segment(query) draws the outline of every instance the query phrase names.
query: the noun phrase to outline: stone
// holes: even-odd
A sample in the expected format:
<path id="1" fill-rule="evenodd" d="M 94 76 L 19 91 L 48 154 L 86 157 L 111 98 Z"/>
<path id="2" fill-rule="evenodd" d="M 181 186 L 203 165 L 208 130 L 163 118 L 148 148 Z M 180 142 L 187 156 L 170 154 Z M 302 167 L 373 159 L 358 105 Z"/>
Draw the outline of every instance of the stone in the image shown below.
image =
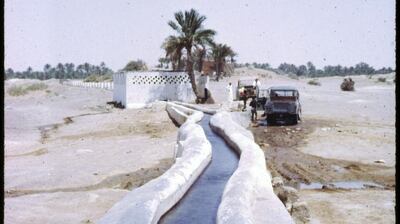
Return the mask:
<path id="1" fill-rule="evenodd" d="M 292 204 L 291 213 L 292 217 L 294 220 L 296 224 L 303 223 L 310 223 L 310 218 L 311 218 L 309 210 L 307 206 L 307 203 L 303 201 L 299 202 L 296 202 Z"/>
<path id="2" fill-rule="evenodd" d="M 283 190 L 285 195 L 286 193 L 287 200 L 292 203 L 293 203 L 299 200 L 298 192 L 295 188 L 287 186 L 283 186 Z"/>
<path id="3" fill-rule="evenodd" d="M 264 129 L 263 132 L 266 133 L 269 131 L 266 129 Z"/>
<path id="4" fill-rule="evenodd" d="M 273 177 L 271 183 L 272 181 L 272 185 L 274 188 L 278 187 L 282 187 L 284 183 L 282 178 L 280 177 Z"/>
<path id="5" fill-rule="evenodd" d="M 379 160 L 373 161 L 376 163 L 385 163 L 385 160 L 381 159 Z"/>

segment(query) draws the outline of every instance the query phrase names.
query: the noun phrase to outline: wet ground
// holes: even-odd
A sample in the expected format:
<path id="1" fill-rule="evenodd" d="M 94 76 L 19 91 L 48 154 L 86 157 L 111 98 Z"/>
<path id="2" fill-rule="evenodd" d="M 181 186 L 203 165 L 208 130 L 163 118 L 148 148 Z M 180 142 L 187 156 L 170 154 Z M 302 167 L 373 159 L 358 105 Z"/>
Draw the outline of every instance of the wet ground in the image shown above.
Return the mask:
<path id="1" fill-rule="evenodd" d="M 282 124 L 274 126 L 268 126 L 258 125 L 250 128 L 254 135 L 256 141 L 264 151 L 268 168 L 271 172 L 272 176 L 282 176 L 287 184 L 298 188 L 300 183 L 306 186 L 312 183 L 317 183 L 321 185 L 328 185 L 329 183 L 340 182 L 365 181 L 371 183 L 380 185 L 387 189 L 394 189 L 395 185 L 395 178 L 392 167 L 385 166 L 378 164 L 366 164 L 352 161 L 348 161 L 336 159 L 329 159 L 304 153 L 297 149 L 302 146 L 308 144 L 307 136 L 317 129 L 329 126 L 335 126 L 338 122 L 332 123 L 332 121 L 308 118 L 296 125 L 288 125 Z M 258 123 L 263 124 L 262 117 Z"/>
<path id="2" fill-rule="evenodd" d="M 170 223 L 178 224 L 195 223 L 204 224 L 216 222 L 217 211 L 219 206 L 225 185 L 237 167 L 238 161 L 238 156 L 229 147 L 225 142 L 225 141 L 212 131 L 209 125 L 210 115 L 205 115 L 200 123 L 203 128 L 206 135 L 212 146 L 212 158 L 211 162 L 206 169 L 200 176 L 180 201 L 167 213 L 162 217 L 159 223 L 165 224 Z"/>

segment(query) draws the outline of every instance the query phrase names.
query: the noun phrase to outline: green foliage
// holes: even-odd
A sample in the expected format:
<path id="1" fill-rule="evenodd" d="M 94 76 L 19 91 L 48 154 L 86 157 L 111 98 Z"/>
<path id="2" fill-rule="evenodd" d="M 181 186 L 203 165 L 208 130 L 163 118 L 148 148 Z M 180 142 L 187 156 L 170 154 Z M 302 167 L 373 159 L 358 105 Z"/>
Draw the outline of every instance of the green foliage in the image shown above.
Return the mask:
<path id="1" fill-rule="evenodd" d="M 66 64 L 59 63 L 53 68 L 50 64 L 46 64 L 43 68 L 43 71 L 35 71 L 29 66 L 26 71 L 19 71 L 15 72 L 10 68 L 5 71 L 5 79 L 18 78 L 24 78 L 45 80 L 54 78 L 57 79 L 83 79 L 93 74 L 100 75 L 110 75 L 114 72 L 111 69 L 107 68 L 103 61 L 99 66 L 86 63 L 76 66 L 72 63 L 64 63 Z"/>
<path id="2" fill-rule="evenodd" d="M 8 88 L 7 93 L 12 96 L 19 96 L 27 94 L 27 90 L 21 86 L 10 86 L 12 87 Z"/>
<path id="3" fill-rule="evenodd" d="M 112 81 L 112 75 L 102 75 L 100 76 L 98 75 L 93 74 L 89 76 L 84 79 L 84 82 L 99 82 Z"/>
<path id="4" fill-rule="evenodd" d="M 307 84 L 311 85 L 315 85 L 320 86 L 321 84 L 317 79 L 313 79 L 307 82 L 309 83 Z"/>
<path id="5" fill-rule="evenodd" d="M 18 85 L 14 85 L 8 88 L 7 93 L 12 96 L 21 96 L 26 94 L 31 91 L 37 91 L 47 89 L 48 87 L 46 84 L 42 83 L 34 83 L 36 84 L 31 84 L 27 86 Z"/>
<path id="6" fill-rule="evenodd" d="M 280 64 L 277 69 L 271 68 L 268 63 L 252 63 L 253 67 L 258 68 L 274 71 L 279 74 L 294 74 L 298 76 L 316 77 L 335 76 L 360 75 L 370 75 L 368 78 L 372 75 L 377 74 L 385 74 L 394 72 L 393 68 L 387 67 L 389 68 L 384 67 L 378 70 L 375 69 L 367 64 L 368 63 L 361 62 L 353 66 L 348 67 L 339 65 L 334 66 L 328 65 L 323 67 L 323 69 L 317 69 L 310 60 L 306 65 L 297 66 L 293 64 L 285 63 Z M 243 64 L 239 64 L 235 63 L 235 67 L 247 67 L 251 64 L 247 63 Z"/>
<path id="7" fill-rule="evenodd" d="M 139 59 L 135 61 L 132 61 L 128 62 L 128 64 L 124 67 L 123 71 L 146 71 L 148 70 L 147 66 L 145 62 Z"/>
<path id="8" fill-rule="evenodd" d="M 380 77 L 376 80 L 379 82 L 386 82 L 386 78 L 382 77 Z"/>
<path id="9" fill-rule="evenodd" d="M 186 51 L 186 58 L 185 65 L 189 75 L 193 75 L 193 64 L 194 64 L 192 55 L 193 47 L 205 49 L 205 46 L 213 43 L 213 38 L 216 33 L 214 30 L 208 29 L 203 29 L 203 24 L 207 17 L 199 14 L 196 10 L 192 9 L 184 12 L 180 11 L 174 14 L 175 21 L 169 21 L 168 24 L 173 30 L 177 32 L 177 36 L 171 36 L 167 37 L 162 47 L 166 52 L 166 56 L 172 61 L 173 70 L 179 70 L 183 67 L 181 63 L 182 51 L 184 48 Z M 195 87 L 195 83 L 192 83 L 193 87 Z M 197 67 L 201 67 L 201 65 L 197 65 Z M 206 55 L 202 55 L 201 59 L 202 58 Z"/>

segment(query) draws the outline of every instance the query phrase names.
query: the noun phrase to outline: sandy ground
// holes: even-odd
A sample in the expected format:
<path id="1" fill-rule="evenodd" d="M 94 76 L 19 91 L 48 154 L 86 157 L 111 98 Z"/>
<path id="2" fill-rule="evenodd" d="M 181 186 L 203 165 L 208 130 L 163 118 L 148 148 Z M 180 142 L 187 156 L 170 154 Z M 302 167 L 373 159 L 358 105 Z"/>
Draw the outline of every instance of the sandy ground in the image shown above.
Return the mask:
<path id="1" fill-rule="evenodd" d="M 17 97 L 5 95 L 5 223 L 91 223 L 96 221 L 117 201 L 121 199 L 130 189 L 139 186 L 160 175 L 171 166 L 177 129 L 172 123 L 160 104 L 147 109 L 129 110 L 119 110 L 106 103 L 112 99 L 112 91 L 64 86 L 53 80 L 47 80 L 48 89 Z M 235 75 L 209 85 L 216 103 L 209 108 L 226 107 L 227 92 L 225 88 L 230 81 L 235 89 L 238 80 L 260 78 L 264 87 L 275 85 L 292 85 L 299 89 L 303 111 L 302 122 L 295 126 L 267 126 L 251 127 L 257 141 L 264 150 L 268 167 L 273 176 L 282 176 L 286 184 L 299 187 L 299 184 L 318 183 L 326 184 L 339 181 L 367 181 L 382 185 L 382 187 L 353 190 L 299 189 L 300 198 L 308 203 L 312 223 L 394 223 L 395 153 L 395 87 L 393 83 L 394 74 L 380 75 L 387 78 L 387 83 L 377 82 L 378 76 L 354 76 L 356 92 L 344 92 L 338 89 L 343 77 L 320 78 L 321 86 L 307 85 L 308 79 L 294 79 L 265 70 L 242 68 L 236 70 Z M 248 126 L 250 116 L 248 112 L 233 112 L 233 117 L 244 126 Z M 39 81 L 29 80 L 6 80 L 5 89 L 13 85 L 25 85 Z M 384 163 L 374 163 L 382 159 Z"/>
<path id="2" fill-rule="evenodd" d="M 112 100 L 112 92 L 100 89 L 87 89 L 60 85 L 56 80 L 44 81 L 49 86 L 46 90 L 31 92 L 27 95 L 15 97 L 5 94 L 5 223 L 91 223 L 97 220 L 132 188 L 139 186 L 160 175 L 171 166 L 176 138 L 177 129 L 170 120 L 162 105 L 154 105 L 150 108 L 135 110 L 123 110 L 112 107 L 106 103 Z M 25 85 L 39 81 L 29 80 L 6 80 L 5 89 L 13 85 Z"/>
<path id="3" fill-rule="evenodd" d="M 312 223 L 394 223 L 395 161 L 395 85 L 393 81 L 395 74 L 378 75 L 370 78 L 364 75 L 351 77 L 355 82 L 355 92 L 342 92 L 339 87 L 344 77 L 335 77 L 319 78 L 320 86 L 306 84 L 310 79 L 294 79 L 265 70 L 241 68 L 236 70 L 234 75 L 219 82 L 212 82 L 210 87 L 216 102 L 225 104 L 227 96 L 225 88 L 230 81 L 235 89 L 239 79 L 253 79 L 258 77 L 265 88 L 276 85 L 293 86 L 299 90 L 302 107 L 302 122 L 295 126 L 260 126 L 248 128 L 254 133 L 256 141 L 264 150 L 268 167 L 273 176 L 282 176 L 286 184 L 299 188 L 301 184 L 313 184 L 317 183 L 326 184 L 337 182 L 353 183 L 361 181 L 382 185 L 379 189 L 326 190 L 318 189 L 299 189 L 300 200 L 308 202 Z M 241 113 L 237 111 L 235 116 L 240 118 L 242 124 L 247 124 L 243 120 L 244 115 L 250 117 L 249 111 Z M 383 83 L 378 81 L 378 77 L 385 77 L 387 81 Z M 381 159 L 385 163 L 375 163 Z M 259 116 L 260 122 L 264 119 Z"/>

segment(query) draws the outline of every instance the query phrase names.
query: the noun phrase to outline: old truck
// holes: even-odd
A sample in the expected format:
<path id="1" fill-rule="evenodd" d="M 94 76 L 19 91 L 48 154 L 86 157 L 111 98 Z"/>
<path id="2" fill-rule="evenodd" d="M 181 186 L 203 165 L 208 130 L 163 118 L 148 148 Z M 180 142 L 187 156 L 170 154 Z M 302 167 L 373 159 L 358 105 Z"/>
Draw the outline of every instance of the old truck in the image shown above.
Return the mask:
<path id="1" fill-rule="evenodd" d="M 248 99 L 256 95 L 255 89 L 253 85 L 254 79 L 239 79 L 238 82 L 236 92 L 236 100 L 244 100 L 242 99 L 246 96 Z"/>
<path id="2" fill-rule="evenodd" d="M 293 124 L 297 124 L 300 119 L 301 109 L 301 105 L 299 99 L 299 92 L 296 88 L 289 86 L 275 86 L 267 89 L 266 94 L 266 101 L 264 106 L 266 118 L 268 124 L 274 124 L 277 120 L 281 119 L 285 121 L 288 121 Z"/>

